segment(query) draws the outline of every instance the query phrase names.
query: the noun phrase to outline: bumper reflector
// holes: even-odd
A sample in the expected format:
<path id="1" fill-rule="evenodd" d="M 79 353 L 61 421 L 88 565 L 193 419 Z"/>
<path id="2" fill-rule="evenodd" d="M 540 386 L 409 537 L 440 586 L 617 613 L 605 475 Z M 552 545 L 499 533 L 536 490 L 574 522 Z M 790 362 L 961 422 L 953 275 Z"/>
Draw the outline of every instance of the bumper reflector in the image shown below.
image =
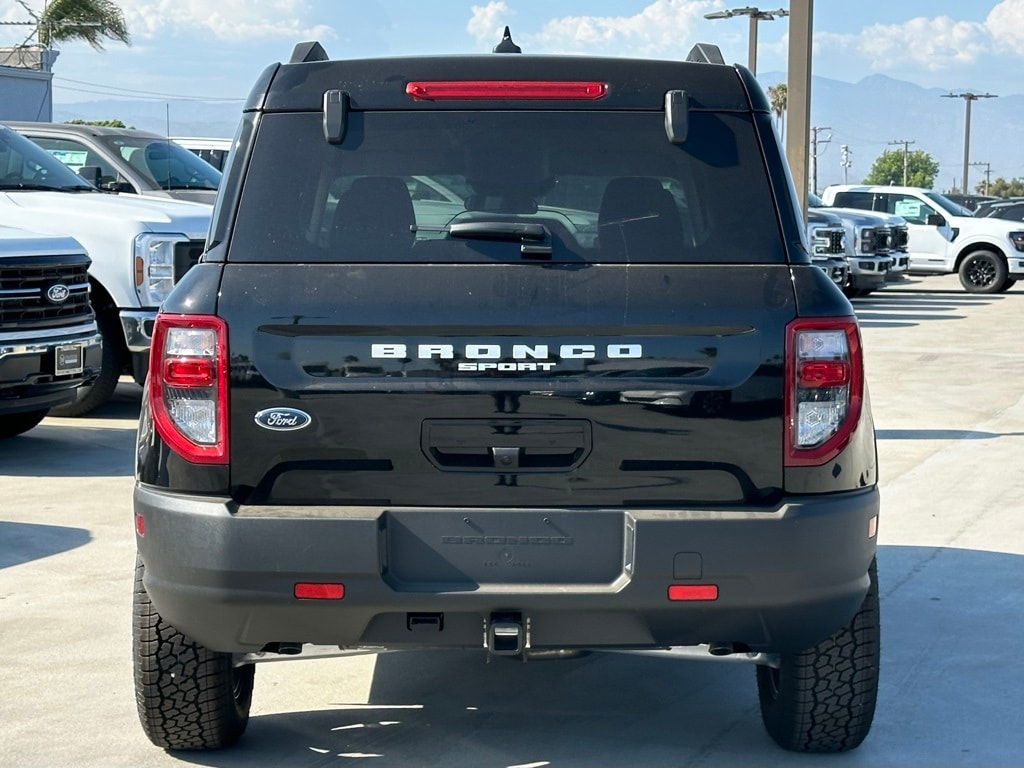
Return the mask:
<path id="1" fill-rule="evenodd" d="M 319 583 L 301 582 L 294 585 L 294 598 L 301 599 L 339 600 L 344 597 L 345 589 L 343 584 L 337 583 Z"/>
<path id="2" fill-rule="evenodd" d="M 718 599 L 718 586 L 709 584 L 701 584 L 699 585 L 669 585 L 668 590 L 668 599 L 671 601 L 713 601 Z"/>

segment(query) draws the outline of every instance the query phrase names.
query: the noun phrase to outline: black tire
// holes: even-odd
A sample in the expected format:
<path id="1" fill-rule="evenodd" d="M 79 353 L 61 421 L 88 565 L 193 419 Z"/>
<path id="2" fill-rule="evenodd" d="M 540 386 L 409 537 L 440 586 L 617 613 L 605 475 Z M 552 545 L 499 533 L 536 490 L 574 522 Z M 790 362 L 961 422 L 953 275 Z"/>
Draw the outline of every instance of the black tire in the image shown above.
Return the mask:
<path id="1" fill-rule="evenodd" d="M 144 731 L 153 744 L 170 750 L 210 750 L 231 746 L 241 737 L 248 723 L 254 677 L 254 664 L 234 667 L 231 654 L 212 651 L 198 644 L 163 620 L 152 604 L 143 586 L 143 565 L 137 557 L 133 603 L 133 663 L 137 708 Z"/>
<path id="2" fill-rule="evenodd" d="M 1007 291 L 1016 284 L 1017 280 L 1013 279 L 1007 278 L 997 292 L 1002 293 Z"/>
<path id="3" fill-rule="evenodd" d="M 106 312 L 97 314 L 97 323 L 103 343 L 101 370 L 99 375 L 92 383 L 78 388 L 75 401 L 53 408 L 50 414 L 62 417 L 75 417 L 85 415 L 107 402 L 113 395 L 124 367 L 126 350 L 123 334 L 116 314 Z"/>
<path id="4" fill-rule="evenodd" d="M 961 284 L 967 292 L 988 294 L 1000 292 L 1007 279 L 1008 268 L 1005 260 L 999 255 L 990 251 L 980 250 L 971 253 L 964 258 L 960 265 L 958 273 Z"/>
<path id="5" fill-rule="evenodd" d="M 784 749 L 805 752 L 841 752 L 856 748 L 868 734 L 873 720 L 878 690 L 880 651 L 880 628 L 876 564 L 872 562 L 869 572 L 871 584 L 862 606 L 848 625 L 836 631 L 830 638 L 803 652 L 782 655 L 779 669 L 763 666 L 757 667 L 757 679 L 762 719 L 770 736 Z"/>
<path id="6" fill-rule="evenodd" d="M 0 416 L 0 439 L 10 438 L 21 434 L 30 430 L 39 424 L 49 413 L 48 409 L 16 413 Z"/>

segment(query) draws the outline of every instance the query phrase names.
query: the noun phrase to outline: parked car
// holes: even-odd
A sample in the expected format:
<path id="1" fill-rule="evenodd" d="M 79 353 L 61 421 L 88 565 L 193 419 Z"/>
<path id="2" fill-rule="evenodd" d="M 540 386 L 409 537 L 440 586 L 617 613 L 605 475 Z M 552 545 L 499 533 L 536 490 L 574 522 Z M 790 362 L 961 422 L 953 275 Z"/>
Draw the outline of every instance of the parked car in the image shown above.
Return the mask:
<path id="1" fill-rule="evenodd" d="M 980 205 L 973 215 L 978 218 L 986 218 L 990 217 L 1014 221 L 1024 221 L 1024 198 L 1010 198 L 1004 199 L 1002 198 L 998 200 L 984 203 Z"/>
<path id="2" fill-rule="evenodd" d="M 686 62 L 515 54 L 508 34 L 494 54 L 330 61 L 316 42 L 297 45 L 290 62 L 268 66 L 254 87 L 228 167 L 206 254 L 168 296 L 156 320 L 136 455 L 133 662 L 139 720 L 152 743 L 168 749 L 214 749 L 236 743 L 247 726 L 258 662 L 323 653 L 444 648 L 523 660 L 593 651 L 639 651 L 755 663 L 762 723 L 779 746 L 796 751 L 844 752 L 862 743 L 874 715 L 880 660 L 876 549 L 879 508 L 877 457 L 858 320 L 840 288 L 812 260 L 767 97 L 749 69 L 725 64 L 716 47 L 698 44 Z M 644 390 L 679 393 L 679 408 L 595 396 Z M 716 393 L 700 405 L 681 393 Z"/>
<path id="3" fill-rule="evenodd" d="M 218 170 L 223 172 L 232 144 L 232 140 L 223 138 L 176 137 L 171 137 L 174 142 L 192 152 Z"/>
<path id="4" fill-rule="evenodd" d="M 807 236 L 811 254 L 812 263 L 816 264 L 840 289 L 845 289 L 848 283 L 850 270 L 846 255 L 845 231 L 839 218 L 833 214 L 810 208 L 807 215 Z"/>
<path id="5" fill-rule="evenodd" d="M 201 256 L 213 206 L 165 198 L 101 192 L 32 141 L 0 123 L 0 220 L 47 234 L 72 236 L 85 248 L 92 262 L 89 272 L 90 297 L 103 341 L 103 363 L 99 377 L 77 390 L 75 402 L 59 406 L 54 412 L 66 416 L 84 415 L 111 397 L 122 374 L 130 374 L 141 384 L 147 371 L 151 333 L 156 311 L 174 284 Z"/>
<path id="6" fill-rule="evenodd" d="M 82 245 L 70 237 L 46 235 L 0 225 L 0 438 L 10 438 L 32 429 L 56 406 L 74 402 L 78 388 L 89 383 L 99 375 L 102 362 L 102 341 L 89 298 L 88 257 Z"/>
<path id="7" fill-rule="evenodd" d="M 914 187 L 852 185 L 833 185 L 824 190 L 822 198 L 827 205 L 884 212 L 905 218 L 909 229 L 909 272 L 920 274 L 958 274 L 964 290 L 974 293 L 996 293 L 1005 291 L 1024 275 L 1024 228 L 1019 223 L 990 218 L 978 218 L 937 192 Z"/>
<path id="8" fill-rule="evenodd" d="M 8 126 L 30 139 L 95 186 L 108 191 L 178 199 L 210 204 L 214 203 L 221 176 L 220 171 L 192 153 L 159 134 L 136 130 L 77 124 L 57 123 L 7 122 Z"/>
<path id="9" fill-rule="evenodd" d="M 954 203 L 972 212 L 977 209 L 979 205 L 1000 199 L 993 196 L 984 195 L 953 193 L 945 193 L 944 197 Z"/>

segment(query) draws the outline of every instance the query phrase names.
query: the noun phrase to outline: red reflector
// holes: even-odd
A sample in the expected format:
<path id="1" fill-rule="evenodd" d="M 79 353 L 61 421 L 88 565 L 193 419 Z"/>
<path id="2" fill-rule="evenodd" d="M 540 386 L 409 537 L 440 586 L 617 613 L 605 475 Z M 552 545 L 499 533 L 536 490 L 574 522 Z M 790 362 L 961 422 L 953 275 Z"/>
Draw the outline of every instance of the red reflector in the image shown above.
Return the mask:
<path id="1" fill-rule="evenodd" d="M 345 590 L 343 584 L 337 583 L 296 583 L 294 587 L 294 596 L 299 599 L 314 599 L 339 600 L 343 598 Z"/>
<path id="2" fill-rule="evenodd" d="M 164 361 L 163 380 L 167 386 L 176 387 L 210 387 L 216 382 L 215 360 L 206 358 L 169 358 Z"/>
<path id="3" fill-rule="evenodd" d="M 845 361 L 807 361 L 800 363 L 799 372 L 799 386 L 809 388 L 836 386 L 849 383 L 851 376 L 850 366 Z"/>
<path id="4" fill-rule="evenodd" d="M 670 601 L 710 601 L 717 600 L 718 596 L 718 589 L 717 585 L 705 584 L 700 585 L 669 585 L 668 590 L 668 597 Z"/>
<path id="5" fill-rule="evenodd" d="M 145 522 L 144 517 L 140 514 L 136 514 L 135 519 L 135 529 L 138 536 L 143 537 L 145 536 Z"/>
<path id="6" fill-rule="evenodd" d="M 452 100 L 495 99 L 526 100 L 544 99 L 555 100 L 595 100 L 606 96 L 608 88 L 607 83 L 572 81 L 420 81 L 407 83 L 406 93 L 418 100 Z"/>

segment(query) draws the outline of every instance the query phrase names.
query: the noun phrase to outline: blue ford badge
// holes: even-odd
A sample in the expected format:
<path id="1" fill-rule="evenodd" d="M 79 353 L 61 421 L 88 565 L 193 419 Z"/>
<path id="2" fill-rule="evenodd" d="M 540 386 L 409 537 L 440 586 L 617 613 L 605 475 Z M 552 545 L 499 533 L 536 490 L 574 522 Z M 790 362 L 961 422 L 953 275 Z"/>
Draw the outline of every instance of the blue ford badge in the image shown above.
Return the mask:
<path id="1" fill-rule="evenodd" d="M 290 431 L 302 429 L 310 424 L 312 420 L 311 416 L 303 411 L 297 409 L 284 407 L 277 407 L 263 410 L 255 414 L 254 420 L 261 427 L 275 431 Z"/>

